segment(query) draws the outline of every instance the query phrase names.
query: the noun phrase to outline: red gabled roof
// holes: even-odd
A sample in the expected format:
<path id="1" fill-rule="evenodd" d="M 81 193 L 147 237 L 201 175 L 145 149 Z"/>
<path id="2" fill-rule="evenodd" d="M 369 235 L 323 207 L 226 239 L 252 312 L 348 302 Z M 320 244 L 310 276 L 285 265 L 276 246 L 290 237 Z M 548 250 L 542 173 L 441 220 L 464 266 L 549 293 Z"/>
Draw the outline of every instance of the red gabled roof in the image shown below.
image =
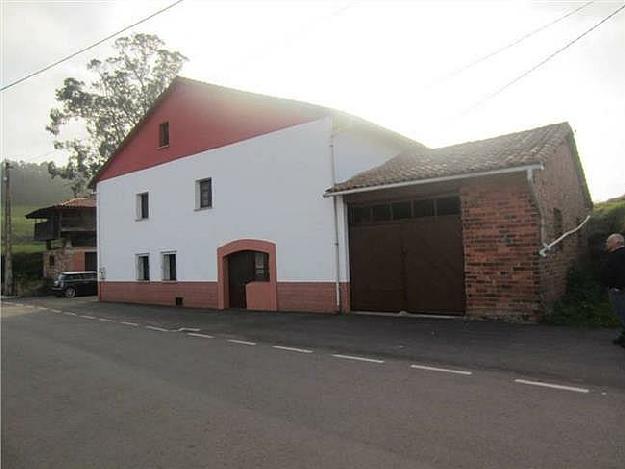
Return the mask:
<path id="1" fill-rule="evenodd" d="M 31 219 L 46 218 L 50 216 L 51 212 L 59 210 L 72 209 L 96 209 L 96 196 L 91 196 L 89 197 L 81 197 L 69 199 L 50 206 L 38 209 L 25 215 L 26 219 Z"/>
<path id="2" fill-rule="evenodd" d="M 408 145 L 421 145 L 398 134 L 342 112 L 314 104 L 262 95 L 219 86 L 177 76 L 157 100 L 142 121 L 135 126 L 122 143 L 89 183 L 92 188 L 98 181 L 145 169 L 206 150 L 218 148 L 284 128 L 316 120 L 329 115 L 367 125 L 372 129 L 394 139 L 398 139 Z M 169 122 L 170 146 L 158 149 L 159 123 Z"/>

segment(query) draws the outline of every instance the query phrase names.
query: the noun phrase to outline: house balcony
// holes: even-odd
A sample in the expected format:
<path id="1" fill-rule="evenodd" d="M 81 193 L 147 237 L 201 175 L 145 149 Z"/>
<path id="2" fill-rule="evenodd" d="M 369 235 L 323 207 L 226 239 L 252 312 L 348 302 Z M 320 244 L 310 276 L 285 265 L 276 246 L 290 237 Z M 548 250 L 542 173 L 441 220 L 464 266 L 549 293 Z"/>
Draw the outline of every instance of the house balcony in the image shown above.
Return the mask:
<path id="1" fill-rule="evenodd" d="M 54 225 L 50 220 L 45 222 L 41 222 L 35 223 L 34 228 L 34 241 L 47 241 L 52 240 L 57 238 L 57 233 Z"/>

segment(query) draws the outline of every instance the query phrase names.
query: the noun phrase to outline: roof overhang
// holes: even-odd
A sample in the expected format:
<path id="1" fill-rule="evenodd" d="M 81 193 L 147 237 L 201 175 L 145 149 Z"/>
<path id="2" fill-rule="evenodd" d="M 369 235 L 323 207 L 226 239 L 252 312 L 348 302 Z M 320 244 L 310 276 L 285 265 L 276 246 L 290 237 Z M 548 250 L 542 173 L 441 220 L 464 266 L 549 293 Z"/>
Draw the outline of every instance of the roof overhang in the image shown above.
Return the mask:
<path id="1" fill-rule="evenodd" d="M 545 167 L 540 163 L 527 165 L 472 173 L 468 173 L 407 181 L 349 189 L 332 192 L 326 191 L 323 197 L 332 197 L 360 193 L 384 190 L 444 182 L 480 177 L 524 172 L 534 170 L 541 170 Z"/>

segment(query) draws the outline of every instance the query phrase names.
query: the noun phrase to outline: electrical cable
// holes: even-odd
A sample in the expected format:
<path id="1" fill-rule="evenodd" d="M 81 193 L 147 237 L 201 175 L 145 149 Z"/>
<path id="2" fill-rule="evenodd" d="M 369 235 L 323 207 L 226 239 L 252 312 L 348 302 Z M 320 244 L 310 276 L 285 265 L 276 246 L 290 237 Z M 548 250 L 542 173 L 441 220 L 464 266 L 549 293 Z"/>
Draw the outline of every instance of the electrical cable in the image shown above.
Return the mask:
<path id="1" fill-rule="evenodd" d="M 625 8 L 625 3 L 622 6 L 585 31 L 574 39 L 570 41 L 564 46 L 551 53 L 551 54 L 518 76 L 493 92 L 485 96 L 463 111 L 460 115 L 464 115 L 470 112 L 477 107 L 500 94 L 508 88 L 527 76 L 539 68 L 560 53 L 564 51 L 573 45 L 578 41 L 598 27 L 609 20 Z"/>
<path id="2" fill-rule="evenodd" d="M 481 57 L 471 62 L 461 66 L 442 76 L 432 81 L 428 87 L 435 84 L 438 85 L 451 79 L 469 69 L 517 45 L 538 33 L 558 23 L 581 10 L 591 4 L 596 2 L 596 0 L 592 0 L 583 4 L 582 5 L 550 22 L 543 25 L 525 34 L 512 42 Z"/>
<path id="3" fill-rule="evenodd" d="M 92 49 L 120 34 L 153 18 L 158 15 L 170 9 L 183 2 L 185 0 L 178 0 L 173 3 L 155 12 L 144 18 L 121 29 L 111 34 L 87 47 L 81 49 L 58 60 L 36 71 L 26 75 L 0 88 L 0 92 L 8 89 L 28 79 L 38 75 L 76 56 Z"/>

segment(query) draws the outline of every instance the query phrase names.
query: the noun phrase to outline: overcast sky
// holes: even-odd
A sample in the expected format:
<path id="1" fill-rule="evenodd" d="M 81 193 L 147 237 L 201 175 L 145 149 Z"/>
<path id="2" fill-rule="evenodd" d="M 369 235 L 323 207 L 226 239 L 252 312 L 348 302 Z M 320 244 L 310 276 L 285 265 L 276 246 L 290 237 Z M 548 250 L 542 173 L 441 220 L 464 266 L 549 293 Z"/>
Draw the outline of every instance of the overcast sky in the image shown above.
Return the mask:
<path id="1" fill-rule="evenodd" d="M 623 1 L 596 1 L 562 21 L 462 73 L 450 77 L 451 72 L 566 14 L 586 2 L 468 1 L 230 1 L 188 0 L 133 30 L 160 35 L 170 49 L 178 50 L 190 58 L 181 75 L 225 86 L 303 100 L 344 110 L 399 132 L 433 148 L 568 120 L 572 127 L 594 201 L 625 194 L 625 10 L 532 73 L 493 98 L 472 106 L 562 47 L 621 6 Z M 2 32 L 1 80 L 3 85 L 92 43 L 174 1 L 11 1 L 1 0 Z M 38 161 L 52 159 L 63 163 L 64 154 L 52 151 L 52 138 L 45 130 L 55 91 L 67 75 L 87 79 L 85 64 L 93 57 L 105 57 L 112 52 L 109 42 L 2 93 L 1 157 Z"/>

